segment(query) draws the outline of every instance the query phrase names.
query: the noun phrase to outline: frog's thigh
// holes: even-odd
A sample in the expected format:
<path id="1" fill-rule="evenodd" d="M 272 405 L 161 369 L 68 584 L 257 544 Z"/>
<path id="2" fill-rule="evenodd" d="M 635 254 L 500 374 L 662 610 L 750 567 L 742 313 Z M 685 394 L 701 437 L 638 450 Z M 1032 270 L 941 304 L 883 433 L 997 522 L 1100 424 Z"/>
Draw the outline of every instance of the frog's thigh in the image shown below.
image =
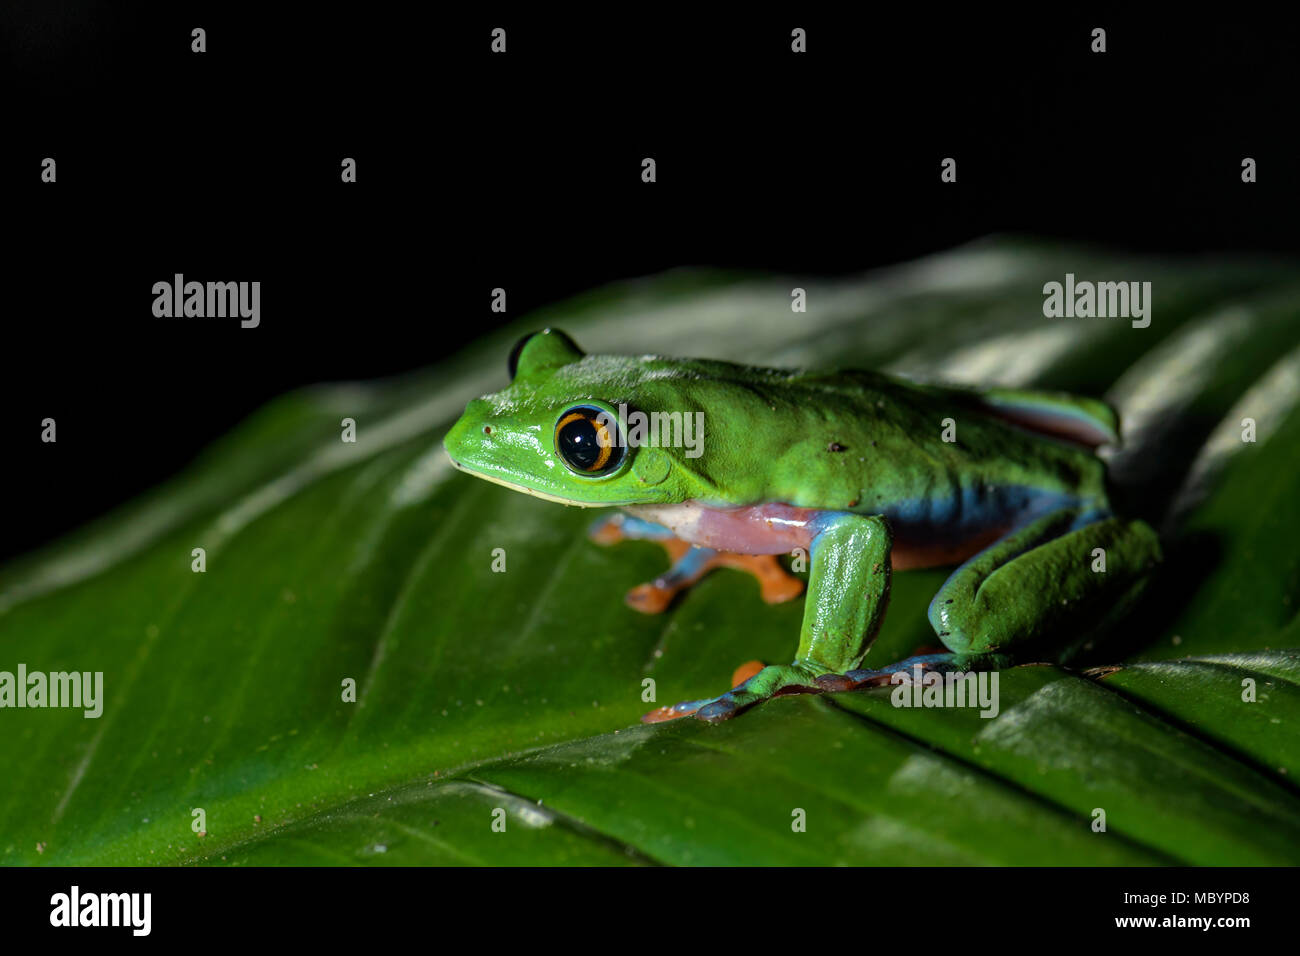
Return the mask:
<path id="1" fill-rule="evenodd" d="M 930 603 L 928 616 L 938 636 L 953 652 L 977 654 L 1007 649 L 1039 637 L 1075 637 L 1095 625 L 1115 606 L 1124 604 L 1139 590 L 1149 569 L 1161 559 L 1157 534 L 1145 522 L 1126 520 L 1077 507 L 1050 513 L 994 543 L 967 561 L 951 575 Z"/>
<path id="2" fill-rule="evenodd" d="M 842 674 L 859 666 L 884 616 L 890 589 L 891 561 L 891 535 L 884 517 L 839 514 L 832 516 L 812 543 L 809 588 L 795 665 L 816 675 Z"/>

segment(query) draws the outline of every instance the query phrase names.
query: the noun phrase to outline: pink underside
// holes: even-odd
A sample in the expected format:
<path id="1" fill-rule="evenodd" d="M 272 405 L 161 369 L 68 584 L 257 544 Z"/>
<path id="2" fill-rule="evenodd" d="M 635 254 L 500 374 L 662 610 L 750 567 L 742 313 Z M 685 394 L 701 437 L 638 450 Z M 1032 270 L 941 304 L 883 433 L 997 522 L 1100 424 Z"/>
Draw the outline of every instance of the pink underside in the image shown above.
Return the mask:
<path id="1" fill-rule="evenodd" d="M 634 510 L 639 516 L 667 526 L 680 538 L 696 545 L 745 554 L 768 554 L 787 553 L 797 548 L 808 549 L 815 533 L 812 523 L 818 511 L 781 504 L 767 504 L 728 509 L 709 508 L 696 502 L 687 502 L 680 505 L 668 506 L 650 506 Z"/>
<path id="2" fill-rule="evenodd" d="M 767 504 L 727 509 L 710 508 L 694 501 L 680 504 L 636 506 L 624 509 L 632 515 L 667 527 L 679 538 L 695 545 L 744 554 L 780 554 L 793 552 L 797 547 L 807 552 L 819 528 L 815 520 L 825 512 L 781 504 Z M 890 564 L 897 570 L 944 565 L 960 562 L 989 544 L 1003 533 L 1003 528 L 991 528 L 983 533 L 960 541 L 928 542 L 910 541 L 895 528 Z"/>

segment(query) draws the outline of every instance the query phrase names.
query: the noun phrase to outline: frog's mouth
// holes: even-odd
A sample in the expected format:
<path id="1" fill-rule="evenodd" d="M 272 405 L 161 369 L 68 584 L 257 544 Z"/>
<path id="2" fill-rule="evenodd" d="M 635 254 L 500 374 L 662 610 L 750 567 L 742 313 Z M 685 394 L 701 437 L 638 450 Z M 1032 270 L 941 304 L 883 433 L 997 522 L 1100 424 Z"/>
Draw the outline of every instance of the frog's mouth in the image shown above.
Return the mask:
<path id="1" fill-rule="evenodd" d="M 597 508 L 616 506 L 617 503 L 601 503 L 585 502 L 558 496 L 529 487 L 463 464 L 452 456 L 448 455 L 452 465 L 458 470 L 490 482 L 548 501 L 574 507 Z"/>

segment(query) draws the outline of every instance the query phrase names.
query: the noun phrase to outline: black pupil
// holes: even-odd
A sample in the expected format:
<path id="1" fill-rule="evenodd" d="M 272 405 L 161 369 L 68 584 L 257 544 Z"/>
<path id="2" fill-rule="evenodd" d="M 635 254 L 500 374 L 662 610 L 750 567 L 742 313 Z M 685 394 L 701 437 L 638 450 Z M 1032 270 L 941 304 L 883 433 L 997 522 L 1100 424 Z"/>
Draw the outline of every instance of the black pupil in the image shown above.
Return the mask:
<path id="1" fill-rule="evenodd" d="M 602 451 L 598 437 L 598 430 L 594 422 L 586 418 L 579 418 L 563 426 L 558 437 L 559 450 L 566 460 L 575 467 L 589 471 L 596 467 Z"/>

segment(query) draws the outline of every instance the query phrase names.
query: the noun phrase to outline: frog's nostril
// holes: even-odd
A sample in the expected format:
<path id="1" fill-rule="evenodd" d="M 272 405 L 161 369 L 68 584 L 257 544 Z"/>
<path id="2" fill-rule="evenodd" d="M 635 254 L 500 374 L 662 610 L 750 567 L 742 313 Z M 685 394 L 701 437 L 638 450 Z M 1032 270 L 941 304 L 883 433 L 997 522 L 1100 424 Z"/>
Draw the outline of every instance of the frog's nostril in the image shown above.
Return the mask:
<path id="1" fill-rule="evenodd" d="M 488 425 L 483 427 L 484 434 L 489 435 L 492 433 L 492 426 Z"/>

